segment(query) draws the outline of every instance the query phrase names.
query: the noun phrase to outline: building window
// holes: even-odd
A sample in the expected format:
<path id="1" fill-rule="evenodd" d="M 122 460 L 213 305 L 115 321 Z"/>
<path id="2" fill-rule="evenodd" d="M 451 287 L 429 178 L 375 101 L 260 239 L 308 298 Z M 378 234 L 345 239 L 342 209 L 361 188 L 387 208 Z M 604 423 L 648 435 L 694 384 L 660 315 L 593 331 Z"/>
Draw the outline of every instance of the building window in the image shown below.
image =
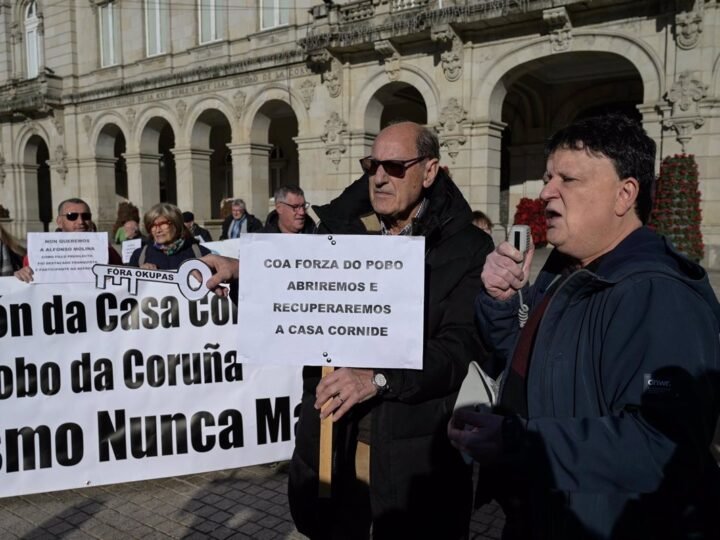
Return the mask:
<path id="1" fill-rule="evenodd" d="M 42 64 L 42 47 L 40 33 L 40 19 L 38 16 L 36 1 L 32 1 L 27 4 L 24 13 L 24 38 L 26 46 L 25 52 L 26 54 L 26 74 L 27 78 L 34 78 L 38 76 L 40 68 Z"/>
<path id="2" fill-rule="evenodd" d="M 152 56 L 162 54 L 166 52 L 166 38 L 168 34 L 168 16 L 166 0 L 145 0 L 146 46 L 146 52 L 147 56 Z"/>
<path id="3" fill-rule="evenodd" d="M 260 0 L 261 10 L 261 29 L 266 29 L 289 24 L 290 4 L 290 0 Z"/>
<path id="4" fill-rule="evenodd" d="M 199 0 L 198 5 L 199 29 L 199 43 L 202 44 L 219 40 L 221 37 L 218 23 L 220 19 L 220 14 L 221 0 Z"/>
<path id="5" fill-rule="evenodd" d="M 119 13 L 117 3 L 112 1 L 98 7 L 100 38 L 100 61 L 101 67 L 105 67 L 114 65 L 118 63 L 118 54 L 119 50 L 118 41 L 119 37 L 118 26 L 118 19 Z"/>

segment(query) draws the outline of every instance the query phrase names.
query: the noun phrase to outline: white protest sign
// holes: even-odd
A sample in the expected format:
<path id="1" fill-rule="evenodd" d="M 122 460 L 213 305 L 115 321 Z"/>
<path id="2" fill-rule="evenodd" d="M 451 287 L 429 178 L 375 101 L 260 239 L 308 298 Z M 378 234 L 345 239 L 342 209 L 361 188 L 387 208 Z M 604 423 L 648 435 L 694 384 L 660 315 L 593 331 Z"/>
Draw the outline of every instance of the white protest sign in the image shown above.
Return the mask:
<path id="1" fill-rule="evenodd" d="M 238 352 L 243 361 L 303 365 L 422 369 L 424 302 L 424 237 L 382 236 L 275 234 L 247 234 L 240 237 L 240 270 L 238 308 Z"/>
<path id="2" fill-rule="evenodd" d="M 108 246 L 107 233 L 73 232 L 60 232 L 58 233 L 28 233 L 27 238 L 28 257 L 33 273 L 33 279 L 35 283 L 70 283 L 91 282 L 96 280 L 91 268 L 95 264 L 106 264 L 108 260 Z"/>
<path id="3" fill-rule="evenodd" d="M 222 255 L 227 257 L 238 258 L 240 241 L 239 237 L 234 239 L 230 239 L 219 241 L 206 242 L 202 245 L 210 250 L 214 254 Z"/>
<path id="4" fill-rule="evenodd" d="M 301 367 L 242 365 L 236 352 L 237 314 L 230 300 L 210 294 L 197 301 L 187 301 L 173 284 L 137 281 L 137 296 L 129 295 L 125 276 L 119 288 L 106 278 L 102 291 L 84 284 L 31 286 L 11 277 L 0 280 L 0 497 L 195 473 L 290 459 L 294 444 L 295 407 L 301 402 Z"/>
<path id="5" fill-rule="evenodd" d="M 124 264 L 128 264 L 134 251 L 142 246 L 142 239 L 139 238 L 135 239 L 122 241 L 122 261 Z"/>

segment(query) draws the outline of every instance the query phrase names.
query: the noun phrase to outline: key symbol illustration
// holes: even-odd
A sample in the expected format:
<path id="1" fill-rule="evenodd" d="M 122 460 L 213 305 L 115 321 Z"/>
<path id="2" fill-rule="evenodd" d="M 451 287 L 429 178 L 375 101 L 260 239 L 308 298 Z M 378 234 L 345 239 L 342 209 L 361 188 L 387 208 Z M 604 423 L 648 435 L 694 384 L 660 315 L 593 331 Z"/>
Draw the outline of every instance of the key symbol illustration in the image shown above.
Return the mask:
<path id="1" fill-rule="evenodd" d="M 137 295 L 138 281 L 148 281 L 164 283 L 172 283 L 176 285 L 184 297 L 191 301 L 201 299 L 207 294 L 208 290 L 205 284 L 213 273 L 205 263 L 197 259 L 190 259 L 182 263 L 177 270 L 151 270 L 95 264 L 92 270 L 96 277 L 96 288 L 106 289 L 107 279 L 111 280 L 113 285 L 121 285 L 125 279 L 128 286 L 128 292 L 133 295 Z M 191 275 L 196 271 L 200 276 L 199 282 Z"/>

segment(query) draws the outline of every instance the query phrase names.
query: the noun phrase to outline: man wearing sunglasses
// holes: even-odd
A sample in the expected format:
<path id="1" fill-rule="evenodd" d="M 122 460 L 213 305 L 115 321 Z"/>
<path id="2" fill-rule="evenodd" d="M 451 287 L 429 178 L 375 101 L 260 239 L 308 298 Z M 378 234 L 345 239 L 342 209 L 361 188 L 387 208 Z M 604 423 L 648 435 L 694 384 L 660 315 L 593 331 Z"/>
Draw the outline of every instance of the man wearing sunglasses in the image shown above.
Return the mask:
<path id="1" fill-rule="evenodd" d="M 493 249 L 490 238 L 472 225 L 472 211 L 454 182 L 439 166 L 439 142 L 431 130 L 409 121 L 385 127 L 376 138 L 371 154 L 359 162 L 365 174 L 328 205 L 313 207 L 320 220 L 317 231 L 326 234 L 358 233 L 366 230 L 359 218 L 375 212 L 383 235 L 425 236 L 426 271 L 424 347 L 423 370 L 340 368 L 321 380 L 319 367 L 304 367 L 304 388 L 288 491 L 292 516 L 299 531 L 314 539 L 368 539 L 371 529 L 373 538 L 426 538 L 459 539 L 467 537 L 472 501 L 471 470 L 444 434 L 459 389 L 471 360 L 481 360 L 483 355 L 473 320 L 473 300 L 481 286 L 481 271 L 487 254 Z M 320 417 L 334 417 L 334 443 L 332 499 L 318 499 L 318 458 Z"/>
<path id="2" fill-rule="evenodd" d="M 409 121 L 385 127 L 376 138 L 370 155 L 360 161 L 364 174 L 328 205 L 312 207 L 320 219 L 315 232 L 323 234 L 367 234 L 362 217 L 375 213 L 383 235 L 424 235 L 426 260 L 424 351 L 423 370 L 341 368 L 321 380 L 321 368 L 312 365 L 303 369 L 303 394 L 296 434 L 296 445 L 290 467 L 288 493 L 291 512 L 298 530 L 312 539 L 366 540 L 370 534 L 376 540 L 403 538 L 467 539 L 472 499 L 471 470 L 446 437 L 446 429 L 458 392 L 471 360 L 487 360 L 475 328 L 473 300 L 482 286 L 481 273 L 486 255 L 494 249 L 490 237 L 472 224 L 472 210 L 448 174 L 439 165 L 439 142 L 432 131 Z M 320 417 L 333 416 L 334 426 L 332 498 L 318 498 L 318 458 Z M 229 293 L 218 284 L 238 280 L 238 261 L 210 254 L 202 259 L 216 272 L 206 285 L 221 296 Z M 277 199 L 290 205 L 304 204 L 304 200 Z M 494 375 L 497 370 L 483 362 L 485 370 Z M 302 215 L 303 209 L 288 207 Z"/>
<path id="3" fill-rule="evenodd" d="M 61 202 L 58 206 L 58 214 L 56 221 L 58 232 L 93 232 L 92 225 L 92 214 L 87 203 L 81 199 L 77 198 L 72 198 Z M 15 276 L 22 281 L 28 283 L 33 281 L 33 272 L 26 254 L 23 261 L 23 268 L 15 272 Z M 122 260 L 118 253 L 108 244 L 108 264 L 117 265 L 122 265 Z"/>
<path id="4" fill-rule="evenodd" d="M 299 186 L 293 185 L 287 185 L 277 188 L 274 194 L 275 204 L 275 209 L 268 216 L 263 232 L 274 233 L 287 233 L 291 234 L 304 233 L 314 233 L 315 223 L 307 214 L 309 206 L 305 199 L 303 190 Z"/>

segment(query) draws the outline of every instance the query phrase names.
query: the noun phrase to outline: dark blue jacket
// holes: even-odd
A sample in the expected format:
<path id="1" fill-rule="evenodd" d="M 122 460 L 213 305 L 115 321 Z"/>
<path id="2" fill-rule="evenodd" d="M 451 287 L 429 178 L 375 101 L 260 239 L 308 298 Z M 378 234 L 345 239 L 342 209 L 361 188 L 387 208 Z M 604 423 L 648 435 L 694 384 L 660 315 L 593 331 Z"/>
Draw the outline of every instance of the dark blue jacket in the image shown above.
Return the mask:
<path id="1" fill-rule="evenodd" d="M 601 260 L 595 272 L 579 269 L 558 284 L 537 331 L 527 379 L 528 414 L 526 442 L 529 459 L 528 485 L 533 536 L 539 538 L 720 538 L 716 525 L 720 508 L 720 475 L 709 450 L 718 413 L 718 374 L 720 370 L 720 307 L 704 270 L 676 253 L 666 241 L 645 227 L 632 233 Z M 517 296 L 506 302 L 495 301 L 483 291 L 475 303 L 486 343 L 510 359 L 518 336 Z M 537 305 L 569 260 L 553 251 L 535 284 L 523 292 L 529 306 Z"/>

